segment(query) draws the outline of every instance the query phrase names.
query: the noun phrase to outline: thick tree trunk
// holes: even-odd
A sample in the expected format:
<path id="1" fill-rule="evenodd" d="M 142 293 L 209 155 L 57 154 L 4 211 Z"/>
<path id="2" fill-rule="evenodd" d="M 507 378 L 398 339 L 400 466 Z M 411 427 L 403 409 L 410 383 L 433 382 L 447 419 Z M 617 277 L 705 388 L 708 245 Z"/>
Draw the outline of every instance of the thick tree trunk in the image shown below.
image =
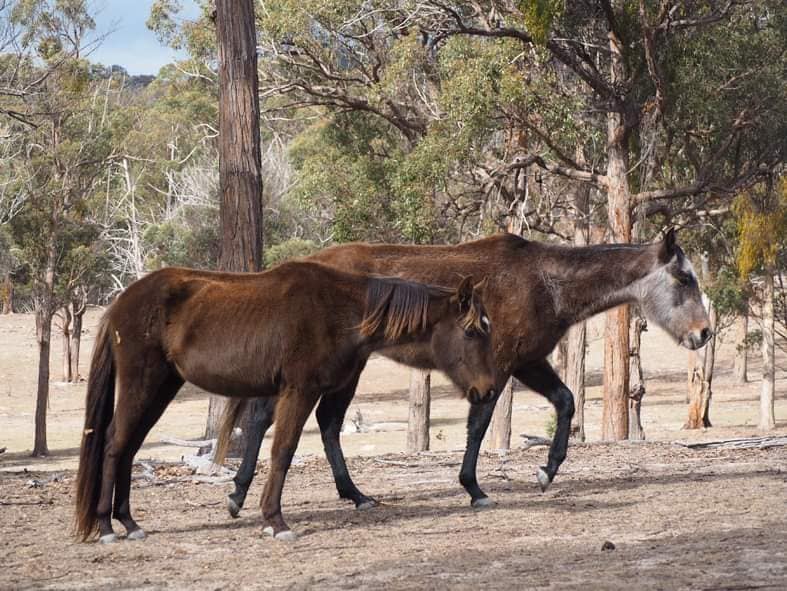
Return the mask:
<path id="1" fill-rule="evenodd" d="M 708 428 L 712 426 L 709 416 L 710 403 L 712 396 L 712 384 L 715 361 L 715 356 L 717 313 L 715 308 L 704 296 L 709 312 L 710 328 L 714 331 L 714 335 L 703 348 L 689 353 L 690 366 L 689 373 L 689 398 L 688 417 L 684 429 L 693 429 Z"/>
<path id="2" fill-rule="evenodd" d="M 216 23 L 219 70 L 219 169 L 221 196 L 221 240 L 219 269 L 240 272 L 258 272 L 262 267 L 262 189 L 256 39 L 254 12 L 254 0 L 216 0 Z M 215 438 L 220 427 L 219 420 L 223 411 L 224 399 L 211 395 L 206 438 Z M 245 448 L 245 437 L 241 437 L 230 452 Z"/>
<path id="3" fill-rule="evenodd" d="M 736 325 L 736 336 L 735 340 L 736 346 L 736 351 L 734 361 L 734 374 L 736 383 L 742 385 L 748 383 L 748 349 L 746 339 L 748 332 L 748 314 L 745 313 L 738 318 Z"/>
<path id="4" fill-rule="evenodd" d="M 512 376 L 505 386 L 496 403 L 492 418 L 492 425 L 490 437 L 490 448 L 498 450 L 509 450 L 511 446 L 512 420 L 512 408 L 514 385 L 514 379 Z"/>
<path id="5" fill-rule="evenodd" d="M 774 332 L 775 328 L 774 313 L 774 274 L 772 269 L 766 269 L 763 293 L 762 316 L 762 343 L 761 347 L 763 362 L 760 408 L 759 429 L 771 430 L 776 428 L 774 403 L 775 383 L 775 345 Z"/>
<path id="6" fill-rule="evenodd" d="M 629 419 L 629 440 L 645 440 L 645 435 L 641 420 L 641 406 L 646 390 L 641 360 L 641 334 L 647 330 L 647 321 L 640 315 L 638 310 L 631 328 L 630 369 Z"/>
<path id="7" fill-rule="evenodd" d="M 629 334 L 630 314 L 629 305 L 624 305 L 606 312 L 604 368 L 604 382 L 602 428 L 602 440 L 626 440 L 628 436 L 629 363 Z M 607 116 L 607 212 L 611 241 L 618 243 L 630 243 L 632 229 L 630 188 L 628 179 L 627 134 L 626 124 L 622 112 L 610 111 Z M 626 78 L 622 41 L 609 32 L 612 83 L 622 83 Z"/>
<path id="8" fill-rule="evenodd" d="M 429 451 L 430 436 L 429 432 L 430 426 L 430 396 L 431 375 L 429 370 L 423 370 L 412 368 L 410 374 L 409 405 L 409 412 L 407 436 L 407 452 Z"/>
<path id="9" fill-rule="evenodd" d="M 0 293 L 2 296 L 2 313 L 4 315 L 13 313 L 13 307 L 14 287 L 10 272 L 5 275 L 2 286 L 0 286 Z"/>
<path id="10" fill-rule="evenodd" d="M 619 440 L 628 438 L 629 364 L 629 334 L 630 314 L 629 305 L 624 305 L 606 312 L 604 363 L 604 382 L 602 428 L 602 440 Z M 611 232 L 611 241 L 618 243 L 629 243 L 631 239 L 631 221 L 629 185 L 626 176 L 627 167 L 624 148 L 615 143 L 608 148 L 609 159 L 608 172 L 608 222 Z M 617 115 L 613 113 L 610 117 L 610 135 L 615 135 L 614 125 Z"/>
<path id="11" fill-rule="evenodd" d="M 71 372 L 72 362 L 71 337 L 71 322 L 72 316 L 68 303 L 61 308 L 62 320 L 61 332 L 62 342 L 62 380 L 65 382 L 72 382 Z"/>

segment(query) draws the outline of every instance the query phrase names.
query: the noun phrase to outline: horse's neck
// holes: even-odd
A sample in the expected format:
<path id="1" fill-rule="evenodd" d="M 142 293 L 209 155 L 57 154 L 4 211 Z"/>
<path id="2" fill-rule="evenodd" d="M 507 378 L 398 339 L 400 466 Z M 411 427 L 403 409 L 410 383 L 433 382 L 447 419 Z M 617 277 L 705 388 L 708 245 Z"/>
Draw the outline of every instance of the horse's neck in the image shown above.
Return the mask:
<path id="1" fill-rule="evenodd" d="M 540 279 L 552 299 L 555 312 L 559 320 L 567 326 L 619 305 L 635 301 L 638 297 L 637 282 L 653 270 L 654 259 L 647 246 L 610 246 L 556 249 L 550 251 L 542 260 Z"/>

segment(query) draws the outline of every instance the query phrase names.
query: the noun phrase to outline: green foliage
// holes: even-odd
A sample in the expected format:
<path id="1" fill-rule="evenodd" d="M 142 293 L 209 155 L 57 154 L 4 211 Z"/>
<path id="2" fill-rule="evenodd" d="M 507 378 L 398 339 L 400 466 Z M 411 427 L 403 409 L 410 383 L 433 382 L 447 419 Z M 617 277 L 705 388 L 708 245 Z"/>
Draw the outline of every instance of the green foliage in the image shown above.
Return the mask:
<path id="1" fill-rule="evenodd" d="M 520 0 L 519 7 L 522 12 L 526 26 L 532 37 L 537 43 L 542 44 L 546 43 L 549 33 L 556 18 L 562 13 L 564 5 L 564 0 Z"/>
<path id="2" fill-rule="evenodd" d="M 284 242 L 268 247 L 264 252 L 265 267 L 269 268 L 280 263 L 293 259 L 307 256 L 319 250 L 319 246 L 311 240 L 305 240 L 298 238 L 293 238 Z"/>
<path id="3" fill-rule="evenodd" d="M 385 125 L 363 113 L 348 113 L 321 121 L 306 130 L 292 142 L 290 152 L 293 166 L 297 173 L 298 183 L 293 191 L 294 197 L 306 210 L 330 212 L 332 238 L 338 242 L 381 239 L 392 236 L 391 186 L 390 173 L 392 160 L 379 157 L 384 154 L 394 159 L 399 152 L 395 140 Z"/>
<path id="4" fill-rule="evenodd" d="M 219 235 L 217 210 L 197 208 L 188 208 L 189 210 L 174 220 L 151 224 L 143 234 L 145 250 L 148 254 L 144 262 L 146 269 L 153 270 L 167 266 L 176 266 L 207 269 L 215 269 L 218 261 Z"/>

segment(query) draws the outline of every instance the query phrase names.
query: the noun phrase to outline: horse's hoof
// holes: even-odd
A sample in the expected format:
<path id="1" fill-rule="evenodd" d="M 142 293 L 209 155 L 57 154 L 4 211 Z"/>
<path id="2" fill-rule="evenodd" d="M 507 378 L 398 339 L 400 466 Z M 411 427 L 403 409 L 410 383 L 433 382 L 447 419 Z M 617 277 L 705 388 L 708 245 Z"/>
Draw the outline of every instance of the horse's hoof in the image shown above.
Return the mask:
<path id="1" fill-rule="evenodd" d="M 488 497 L 480 497 L 471 501 L 471 505 L 473 508 L 480 509 L 491 507 L 495 505 L 494 501 Z"/>
<path id="2" fill-rule="evenodd" d="M 274 535 L 274 531 L 272 526 L 265 526 L 262 531 L 263 535 L 266 536 L 273 537 Z"/>
<path id="3" fill-rule="evenodd" d="M 278 541 L 282 541 L 289 542 L 297 540 L 297 535 L 291 530 L 284 530 L 274 535 L 274 539 Z"/>
<path id="4" fill-rule="evenodd" d="M 228 497 L 227 503 L 227 507 L 228 511 L 232 518 L 238 518 L 241 508 L 242 507 L 235 502 L 231 497 Z"/>
<path id="5" fill-rule="evenodd" d="M 130 532 L 129 532 L 127 536 L 127 540 L 144 540 L 146 537 L 145 531 L 139 528 Z"/>
<path id="6" fill-rule="evenodd" d="M 368 499 L 355 506 L 356 510 L 365 511 L 374 508 L 378 506 L 378 502 L 373 499 Z"/>
<path id="7" fill-rule="evenodd" d="M 536 475 L 539 485 L 541 489 L 542 493 L 545 492 L 550 485 L 551 484 L 551 480 L 549 476 L 546 471 L 542 468 L 538 468 Z"/>
<path id="8" fill-rule="evenodd" d="M 98 541 L 101 544 L 109 544 L 117 542 L 117 538 L 116 534 L 112 533 L 101 536 Z"/>

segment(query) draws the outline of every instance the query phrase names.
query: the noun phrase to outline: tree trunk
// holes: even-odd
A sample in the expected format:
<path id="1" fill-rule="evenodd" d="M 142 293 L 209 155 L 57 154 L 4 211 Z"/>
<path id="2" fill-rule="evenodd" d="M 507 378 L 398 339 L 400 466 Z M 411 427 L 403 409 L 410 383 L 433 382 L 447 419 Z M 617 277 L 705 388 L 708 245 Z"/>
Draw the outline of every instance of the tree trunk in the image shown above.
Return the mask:
<path id="1" fill-rule="evenodd" d="M 715 356 L 717 313 L 715 307 L 703 296 L 709 311 L 710 328 L 714 331 L 714 335 L 702 349 L 690 352 L 689 357 L 690 361 L 689 380 L 689 397 L 688 418 L 683 428 L 687 429 L 708 428 L 712 426 L 709 416 L 710 403 L 712 396 L 712 383 L 715 360 Z"/>
<path id="2" fill-rule="evenodd" d="M 641 361 L 641 334 L 647 330 L 647 322 L 638 310 L 631 328 L 630 373 L 629 416 L 629 440 L 645 440 L 645 435 L 641 420 L 641 406 L 646 390 Z"/>
<path id="3" fill-rule="evenodd" d="M 604 382 L 602 428 L 602 440 L 628 439 L 629 358 L 629 334 L 630 314 L 629 305 L 624 305 L 606 312 L 604 368 Z M 622 112 L 610 111 L 607 116 L 607 212 L 611 241 L 617 243 L 630 243 L 632 229 L 630 188 L 628 179 L 627 135 L 626 124 Z M 622 53 L 622 41 L 610 32 L 611 79 L 614 84 L 625 81 L 625 65 Z"/>
<path id="4" fill-rule="evenodd" d="M 62 380 L 65 382 L 71 382 L 71 364 L 72 360 L 71 339 L 71 313 L 68 303 L 61 308 L 62 318 L 61 334 L 62 338 Z"/>
<path id="5" fill-rule="evenodd" d="M 748 350 L 746 338 L 748 333 L 748 313 L 745 313 L 738 318 L 736 323 L 737 327 L 736 341 L 736 351 L 734 361 L 734 374 L 736 383 L 742 385 L 748 383 Z"/>
<path id="6" fill-rule="evenodd" d="M 763 360 L 762 381 L 760 403 L 760 410 L 759 429 L 771 430 L 776 428 L 774 403 L 775 383 L 775 348 L 774 331 L 775 327 L 774 314 L 774 274 L 773 269 L 766 269 L 763 292 L 762 317 L 762 343 L 761 348 Z"/>
<path id="7" fill-rule="evenodd" d="M 574 398 L 575 408 L 575 414 L 572 428 L 572 432 L 579 441 L 585 441 L 584 409 L 585 399 L 585 368 L 586 346 L 586 322 L 583 321 L 569 328 L 568 335 L 567 358 L 565 384 L 571 391 Z"/>
<path id="8" fill-rule="evenodd" d="M 38 292 L 35 302 L 36 332 L 39 349 L 39 360 L 35 420 L 35 434 L 33 456 L 45 456 L 49 454 L 47 442 L 47 416 L 49 392 L 51 337 L 56 257 L 55 215 L 53 211 L 53 222 L 47 250 L 47 260 L 44 270 L 43 279 L 36 288 Z"/>
<path id="9" fill-rule="evenodd" d="M 407 452 L 429 451 L 430 407 L 430 391 L 431 375 L 429 370 L 423 370 L 412 368 L 410 375 L 409 406 L 409 414 L 407 436 Z"/>
<path id="10" fill-rule="evenodd" d="M 45 309 L 36 310 L 37 339 L 39 348 L 39 359 L 35 418 L 35 436 L 33 456 L 47 456 L 49 452 L 47 442 L 47 414 L 49 394 L 51 330 L 52 316 L 51 312 Z"/>
<path id="11" fill-rule="evenodd" d="M 585 397 L 585 365 L 587 332 L 586 327 L 587 322 L 583 321 L 569 328 L 566 339 L 566 359 L 564 381 L 566 385 L 571 391 L 574 398 L 575 414 L 572 426 L 572 434 L 580 441 L 585 441 L 584 409 Z M 581 183 L 576 186 L 574 193 L 574 233 L 573 242 L 575 246 L 584 246 L 589 244 L 589 213 L 590 189 L 587 184 Z M 580 145 L 576 151 L 577 162 L 584 165 L 586 160 Z"/>
<path id="12" fill-rule="evenodd" d="M 490 445 L 492 449 L 501 450 L 509 450 L 511 445 L 512 421 L 512 407 L 514 387 L 514 379 L 512 376 L 508 381 L 503 390 L 496 403 L 492 418 L 492 424 L 490 438 Z"/>
<path id="13" fill-rule="evenodd" d="M 602 439 L 606 441 L 628 439 L 629 362 L 629 336 L 630 310 L 628 304 L 609 310 L 606 314 L 604 360 L 604 380 L 602 426 Z M 611 241 L 617 243 L 629 243 L 631 239 L 630 193 L 626 173 L 626 160 L 623 147 L 616 144 L 609 147 L 608 187 L 608 222 L 611 232 Z M 611 114 L 609 119 L 614 120 L 619 116 Z M 610 135 L 615 132 L 611 128 Z M 610 127 L 614 126 L 611 120 Z"/>
<path id="14" fill-rule="evenodd" d="M 14 286 L 12 281 L 10 272 L 5 275 L 5 276 L 0 292 L 2 296 L 2 313 L 4 315 L 13 313 L 13 306 Z"/>
<path id="15" fill-rule="evenodd" d="M 72 302 L 72 313 L 73 321 L 71 335 L 71 380 L 76 383 L 80 382 L 79 365 L 79 360 L 81 341 L 81 337 L 84 314 L 86 310 L 86 306 L 84 302 Z"/>
<path id="16" fill-rule="evenodd" d="M 247 272 L 259 271 L 262 267 L 262 189 L 256 39 L 254 12 L 254 0 L 216 0 L 216 23 L 219 70 L 219 157 L 221 238 L 219 268 L 226 271 Z M 215 438 L 220 427 L 219 420 L 223 411 L 224 401 L 221 397 L 211 396 L 205 438 Z M 245 436 L 236 441 L 231 452 L 245 447 Z"/>

